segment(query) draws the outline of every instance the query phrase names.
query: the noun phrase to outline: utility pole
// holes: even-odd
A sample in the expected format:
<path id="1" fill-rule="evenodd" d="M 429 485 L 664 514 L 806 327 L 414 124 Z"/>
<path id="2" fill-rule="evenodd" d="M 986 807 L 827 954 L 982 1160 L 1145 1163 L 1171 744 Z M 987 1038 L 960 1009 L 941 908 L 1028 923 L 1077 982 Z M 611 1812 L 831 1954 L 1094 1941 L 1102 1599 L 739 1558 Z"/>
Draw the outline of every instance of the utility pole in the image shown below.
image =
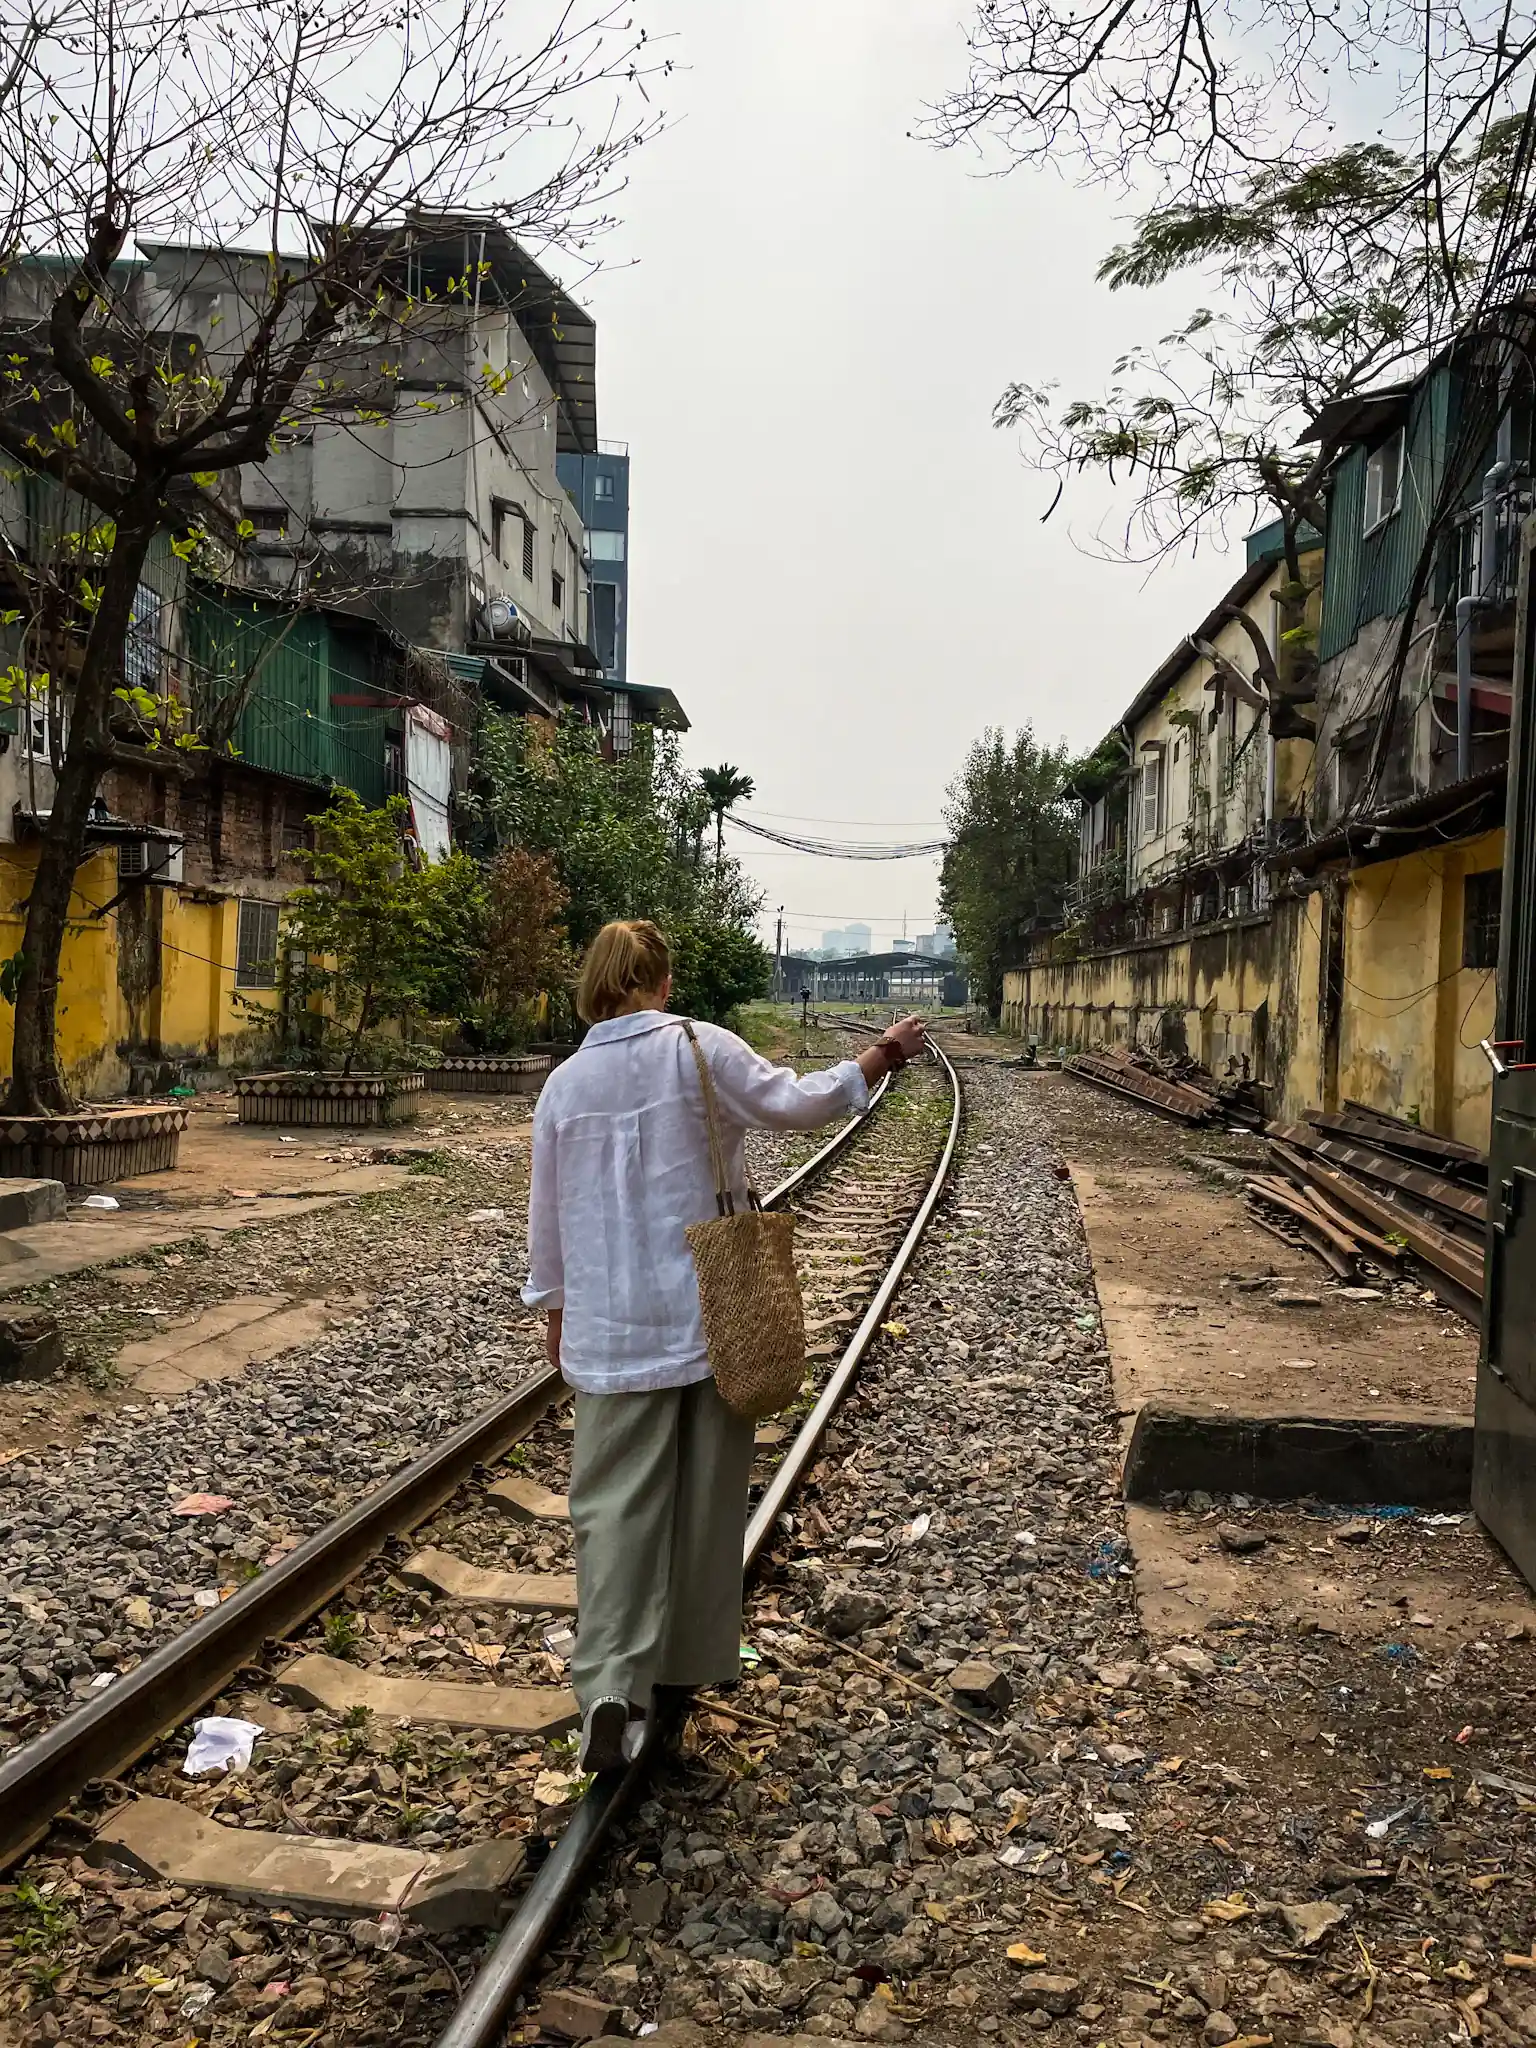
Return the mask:
<path id="1" fill-rule="evenodd" d="M 783 922 L 784 906 L 779 906 L 777 914 L 774 980 L 775 996 L 781 1000 L 784 993 L 782 966 L 783 944 Z"/>

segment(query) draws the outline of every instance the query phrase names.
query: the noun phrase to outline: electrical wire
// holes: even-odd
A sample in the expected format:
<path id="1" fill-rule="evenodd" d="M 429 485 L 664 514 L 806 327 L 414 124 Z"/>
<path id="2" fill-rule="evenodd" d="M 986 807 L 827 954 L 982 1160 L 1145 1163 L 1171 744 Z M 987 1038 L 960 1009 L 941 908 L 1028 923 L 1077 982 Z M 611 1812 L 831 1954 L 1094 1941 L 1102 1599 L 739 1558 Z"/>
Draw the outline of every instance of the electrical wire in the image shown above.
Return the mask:
<path id="1" fill-rule="evenodd" d="M 748 834 L 798 853 L 824 857 L 872 861 L 893 860 L 939 854 L 947 849 L 949 840 L 902 844 L 826 840 L 809 836 L 782 832 L 765 825 L 756 824 L 727 811 L 725 822 Z"/>
<path id="2" fill-rule="evenodd" d="M 892 829 L 917 829 L 938 831 L 944 829 L 943 821 L 927 820 L 868 820 L 824 817 L 799 814 L 776 814 L 753 805 L 752 816 L 759 819 L 766 819 L 776 824 L 825 824 Z"/>

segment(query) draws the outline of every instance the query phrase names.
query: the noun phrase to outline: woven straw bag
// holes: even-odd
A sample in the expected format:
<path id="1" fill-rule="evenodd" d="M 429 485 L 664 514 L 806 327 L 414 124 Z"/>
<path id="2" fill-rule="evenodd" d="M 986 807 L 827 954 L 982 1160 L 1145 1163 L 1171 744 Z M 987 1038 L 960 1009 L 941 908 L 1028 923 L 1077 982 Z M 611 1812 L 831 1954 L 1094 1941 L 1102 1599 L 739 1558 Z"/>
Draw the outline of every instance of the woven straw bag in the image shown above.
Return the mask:
<path id="1" fill-rule="evenodd" d="M 701 1080 L 719 1216 L 686 1229 L 697 1277 L 708 1355 L 719 1394 L 734 1415 L 755 1422 L 777 1413 L 798 1396 L 805 1372 L 805 1338 L 803 1308 L 793 1253 L 794 1219 L 790 1214 L 764 1211 L 749 1184 L 747 1210 L 738 1212 L 730 1190 L 713 1078 L 691 1024 L 683 1022 Z"/>

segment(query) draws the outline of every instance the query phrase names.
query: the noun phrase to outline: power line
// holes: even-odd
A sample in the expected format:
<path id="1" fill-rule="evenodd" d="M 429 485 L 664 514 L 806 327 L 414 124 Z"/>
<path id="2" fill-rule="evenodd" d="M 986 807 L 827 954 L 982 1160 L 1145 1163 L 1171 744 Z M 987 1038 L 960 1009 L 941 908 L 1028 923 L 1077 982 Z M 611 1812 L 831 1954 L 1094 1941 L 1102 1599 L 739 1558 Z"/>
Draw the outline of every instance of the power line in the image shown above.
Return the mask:
<path id="1" fill-rule="evenodd" d="M 724 821 L 751 835 L 796 852 L 831 858 L 883 861 L 934 855 L 946 850 L 948 840 L 902 844 L 826 840 L 805 835 L 786 833 L 752 823 L 727 811 Z"/>
<path id="2" fill-rule="evenodd" d="M 775 814 L 754 805 L 752 812 L 753 817 L 767 819 L 776 823 L 825 824 L 865 827 L 921 829 L 938 831 L 944 829 L 943 822 L 930 819 L 920 820 L 869 820 L 821 817 L 802 814 Z"/>

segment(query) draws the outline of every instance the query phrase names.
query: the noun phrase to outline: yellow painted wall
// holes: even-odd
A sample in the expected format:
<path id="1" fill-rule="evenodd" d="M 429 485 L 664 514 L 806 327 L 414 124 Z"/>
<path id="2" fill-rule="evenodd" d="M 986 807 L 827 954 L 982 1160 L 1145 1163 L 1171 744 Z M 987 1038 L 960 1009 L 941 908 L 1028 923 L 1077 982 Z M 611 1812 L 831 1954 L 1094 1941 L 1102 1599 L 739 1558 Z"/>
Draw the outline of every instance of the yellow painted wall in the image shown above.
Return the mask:
<path id="1" fill-rule="evenodd" d="M 1294 1120 L 1310 1108 L 1357 1100 L 1485 1148 L 1490 1134 L 1490 1072 L 1478 1042 L 1494 1028 L 1495 973 L 1462 967 L 1465 876 L 1502 867 L 1502 831 L 1360 869 L 1347 876 L 1344 899 L 1344 993 L 1339 1026 L 1337 1084 L 1329 1103 L 1322 1013 L 1324 912 L 1321 893 L 1281 901 L 1266 915 L 1092 954 L 1047 953 L 1005 977 L 1003 1027 L 1051 1046 L 1178 1045 L 1219 1074 L 1246 1053 L 1256 1078 L 1271 1084 L 1270 1106 L 1281 1119 Z"/>
<path id="2" fill-rule="evenodd" d="M 1309 984 L 1301 903 L 1285 902 L 1273 911 L 1092 954 L 1042 959 L 1005 976 L 1003 1027 L 1032 1036 L 1044 1044 L 1074 1047 L 1149 1045 L 1186 1052 L 1218 1074 L 1245 1071 L 1271 1088 L 1270 1105 L 1276 1115 L 1292 1115 L 1317 1087 L 1317 1031 L 1306 1027 L 1307 998 L 1316 986 L 1315 951 Z"/>
<path id="3" fill-rule="evenodd" d="M 100 1097 L 118 1092 L 127 1074 L 116 1049 L 128 1022 L 118 983 L 115 921 L 91 915 L 95 906 L 107 903 L 117 889 L 115 850 L 95 855 L 79 869 L 71 905 L 72 918 L 61 959 L 57 1021 L 60 1059 L 71 1086 L 83 1096 Z M 35 864 L 35 851 L 24 845 L 5 846 L 0 864 L 0 958 L 9 958 L 20 948 L 26 901 Z M 0 1060 L 9 1073 L 14 1015 L 9 1003 L 0 1002 Z"/>
<path id="4" fill-rule="evenodd" d="M 1429 1128 L 1486 1147 L 1490 1128 L 1490 1070 L 1478 1042 L 1494 1028 L 1495 971 L 1462 967 L 1465 876 L 1502 867 L 1504 834 L 1499 832 L 1372 866 L 1351 875 L 1345 931 L 1345 995 L 1340 1036 L 1339 1095 L 1417 1119 Z"/>
<path id="5" fill-rule="evenodd" d="M 234 899 L 202 900 L 170 887 L 157 891 L 160 933 L 158 986 L 136 1010 L 123 995 L 117 913 L 91 914 L 118 894 L 116 854 L 110 847 L 84 864 L 78 873 L 70 926 L 62 956 L 57 1012 L 60 1058 L 71 1088 L 85 1100 L 105 1100 L 122 1093 L 128 1082 L 127 1043 L 156 1041 L 166 1057 L 226 1065 L 254 1054 L 263 1035 L 259 1014 L 277 1009 L 276 991 L 242 991 L 243 1003 L 236 1000 L 234 981 L 238 903 Z M 19 950 L 36 853 L 25 846 L 6 846 L 0 856 L 0 960 Z M 14 1011 L 0 1000 L 0 1067 L 9 1075 Z"/>

